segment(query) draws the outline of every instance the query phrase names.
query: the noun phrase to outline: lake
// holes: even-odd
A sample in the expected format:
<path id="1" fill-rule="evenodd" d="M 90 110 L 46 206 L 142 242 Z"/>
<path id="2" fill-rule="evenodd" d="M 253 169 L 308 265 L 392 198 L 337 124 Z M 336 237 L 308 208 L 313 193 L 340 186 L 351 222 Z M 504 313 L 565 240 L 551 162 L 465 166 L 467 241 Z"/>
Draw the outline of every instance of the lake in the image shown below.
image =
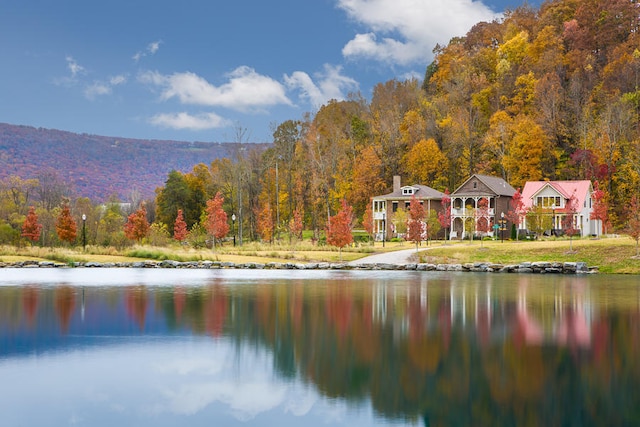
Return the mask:
<path id="1" fill-rule="evenodd" d="M 401 426 L 640 425 L 640 276 L 499 274 L 399 271 L 93 269 L 0 269 L 0 425 L 15 426 L 235 426 L 273 425 L 282 426 Z"/>

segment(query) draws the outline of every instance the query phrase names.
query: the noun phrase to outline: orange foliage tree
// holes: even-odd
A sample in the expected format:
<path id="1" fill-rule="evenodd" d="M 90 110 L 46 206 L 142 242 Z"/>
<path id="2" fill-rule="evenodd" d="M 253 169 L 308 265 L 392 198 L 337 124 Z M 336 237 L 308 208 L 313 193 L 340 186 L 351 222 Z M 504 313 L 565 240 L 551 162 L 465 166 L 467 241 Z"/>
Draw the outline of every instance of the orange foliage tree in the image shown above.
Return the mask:
<path id="1" fill-rule="evenodd" d="M 261 209 L 257 213 L 257 230 L 263 241 L 270 242 L 272 241 L 274 228 L 274 224 L 272 211 L 269 203 L 265 203 Z"/>
<path id="2" fill-rule="evenodd" d="M 182 209 L 178 209 L 177 216 L 174 225 L 174 239 L 180 242 L 185 241 L 187 234 L 187 226 L 184 220 L 183 213 Z"/>
<path id="3" fill-rule="evenodd" d="M 24 222 L 22 226 L 22 231 L 21 236 L 29 239 L 30 241 L 35 242 L 40 238 L 40 234 L 42 229 L 42 225 L 38 223 L 38 217 L 33 206 L 31 206 Z"/>
<path id="4" fill-rule="evenodd" d="M 329 218 L 327 229 L 327 243 L 331 245 L 339 248 L 340 254 L 340 261 L 342 258 L 341 252 L 343 247 L 353 242 L 352 229 L 352 217 L 353 215 L 351 205 L 350 207 L 347 203 L 343 198 L 342 202 L 341 209 L 336 215 Z"/>
<path id="5" fill-rule="evenodd" d="M 227 213 L 222 209 L 224 199 L 220 192 L 217 192 L 213 199 L 208 200 L 206 204 L 206 220 L 205 227 L 207 231 L 213 238 L 213 248 L 215 248 L 216 241 L 225 237 L 229 231 L 229 226 L 227 220 Z"/>
<path id="6" fill-rule="evenodd" d="M 147 213 L 145 205 L 143 203 L 138 210 L 128 216 L 127 222 L 125 223 L 124 228 L 125 236 L 129 239 L 138 241 L 139 244 L 144 237 L 148 235 L 150 227 L 147 217 Z"/>
<path id="7" fill-rule="evenodd" d="M 77 228 L 76 223 L 74 219 L 71 214 L 69 205 L 65 203 L 60 214 L 57 219 L 56 224 L 56 231 L 59 238 L 63 241 L 71 243 L 76 239 L 77 235 Z"/>
<path id="8" fill-rule="evenodd" d="M 415 242 L 417 252 L 419 243 L 426 237 L 426 225 L 424 221 L 425 215 L 424 207 L 417 198 L 413 195 L 410 201 L 408 226 L 407 228 L 408 240 Z"/>

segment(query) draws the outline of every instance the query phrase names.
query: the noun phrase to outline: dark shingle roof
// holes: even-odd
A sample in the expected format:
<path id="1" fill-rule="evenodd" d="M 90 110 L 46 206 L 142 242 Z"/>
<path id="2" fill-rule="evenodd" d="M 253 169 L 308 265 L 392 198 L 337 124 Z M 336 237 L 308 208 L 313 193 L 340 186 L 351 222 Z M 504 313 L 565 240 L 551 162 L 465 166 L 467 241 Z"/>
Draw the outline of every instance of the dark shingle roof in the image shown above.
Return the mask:
<path id="1" fill-rule="evenodd" d="M 482 175 L 476 175 L 476 177 L 486 185 L 493 191 L 498 195 L 512 197 L 516 190 L 508 183 L 503 179 L 499 177 L 490 176 Z"/>
<path id="2" fill-rule="evenodd" d="M 407 195 L 402 193 L 402 188 L 410 187 L 414 187 L 418 189 L 414 194 L 416 198 L 421 199 L 433 199 L 440 200 L 444 195 L 444 193 L 427 186 L 415 184 L 408 186 L 404 186 L 400 189 L 391 193 L 379 196 L 375 196 L 374 198 L 395 199 L 404 199 L 402 198 L 410 199 L 412 195 Z"/>

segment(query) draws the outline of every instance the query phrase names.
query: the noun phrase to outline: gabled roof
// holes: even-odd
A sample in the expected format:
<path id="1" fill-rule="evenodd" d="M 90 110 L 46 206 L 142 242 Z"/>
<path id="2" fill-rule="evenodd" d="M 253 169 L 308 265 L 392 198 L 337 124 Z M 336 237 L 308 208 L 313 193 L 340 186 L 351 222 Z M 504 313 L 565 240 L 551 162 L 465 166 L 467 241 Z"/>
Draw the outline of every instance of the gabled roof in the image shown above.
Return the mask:
<path id="1" fill-rule="evenodd" d="M 510 197 L 512 197 L 516 190 L 507 182 L 503 179 L 499 177 L 475 174 L 467 179 L 464 183 L 457 188 L 452 194 L 455 194 L 462 188 L 471 180 L 475 178 L 486 186 L 496 195 Z"/>
<path id="2" fill-rule="evenodd" d="M 418 199 L 431 199 L 440 200 L 444 197 L 444 193 L 427 186 L 415 184 L 414 185 L 406 186 L 401 187 L 399 190 L 383 195 L 379 196 L 375 196 L 374 199 L 410 199 L 412 195 L 407 195 L 403 193 L 402 189 L 410 187 L 417 188 L 417 191 L 413 195 Z"/>
<path id="3" fill-rule="evenodd" d="M 560 196 L 567 200 L 569 200 L 574 193 L 577 200 L 577 204 L 579 209 L 583 206 L 587 197 L 589 197 L 592 189 L 591 182 L 588 180 L 581 180 L 577 181 L 527 181 L 522 191 L 522 201 L 526 207 L 532 207 L 534 198 L 546 188 L 551 188 Z"/>

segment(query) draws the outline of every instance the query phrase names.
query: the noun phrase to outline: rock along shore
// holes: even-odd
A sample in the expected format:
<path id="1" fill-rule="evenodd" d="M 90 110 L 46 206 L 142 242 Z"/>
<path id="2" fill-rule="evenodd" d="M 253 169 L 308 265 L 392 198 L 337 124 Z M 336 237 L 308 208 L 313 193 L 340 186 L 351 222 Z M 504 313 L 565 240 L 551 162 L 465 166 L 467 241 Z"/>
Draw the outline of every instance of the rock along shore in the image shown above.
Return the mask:
<path id="1" fill-rule="evenodd" d="M 0 268 L 167 268 L 190 269 L 269 269 L 292 270 L 399 270 L 432 271 L 474 272 L 511 273 L 558 274 L 589 274 L 598 272 L 598 267 L 590 267 L 584 262 L 525 262 L 518 264 L 508 265 L 488 263 L 442 264 L 414 263 L 404 263 L 400 264 L 388 263 L 330 263 L 326 262 L 316 263 L 280 263 L 276 262 L 264 263 L 240 263 L 213 261 L 192 261 L 182 262 L 170 260 L 158 261 L 147 260 L 143 261 L 117 263 L 79 262 L 68 264 L 50 261 L 39 261 L 0 262 Z"/>

